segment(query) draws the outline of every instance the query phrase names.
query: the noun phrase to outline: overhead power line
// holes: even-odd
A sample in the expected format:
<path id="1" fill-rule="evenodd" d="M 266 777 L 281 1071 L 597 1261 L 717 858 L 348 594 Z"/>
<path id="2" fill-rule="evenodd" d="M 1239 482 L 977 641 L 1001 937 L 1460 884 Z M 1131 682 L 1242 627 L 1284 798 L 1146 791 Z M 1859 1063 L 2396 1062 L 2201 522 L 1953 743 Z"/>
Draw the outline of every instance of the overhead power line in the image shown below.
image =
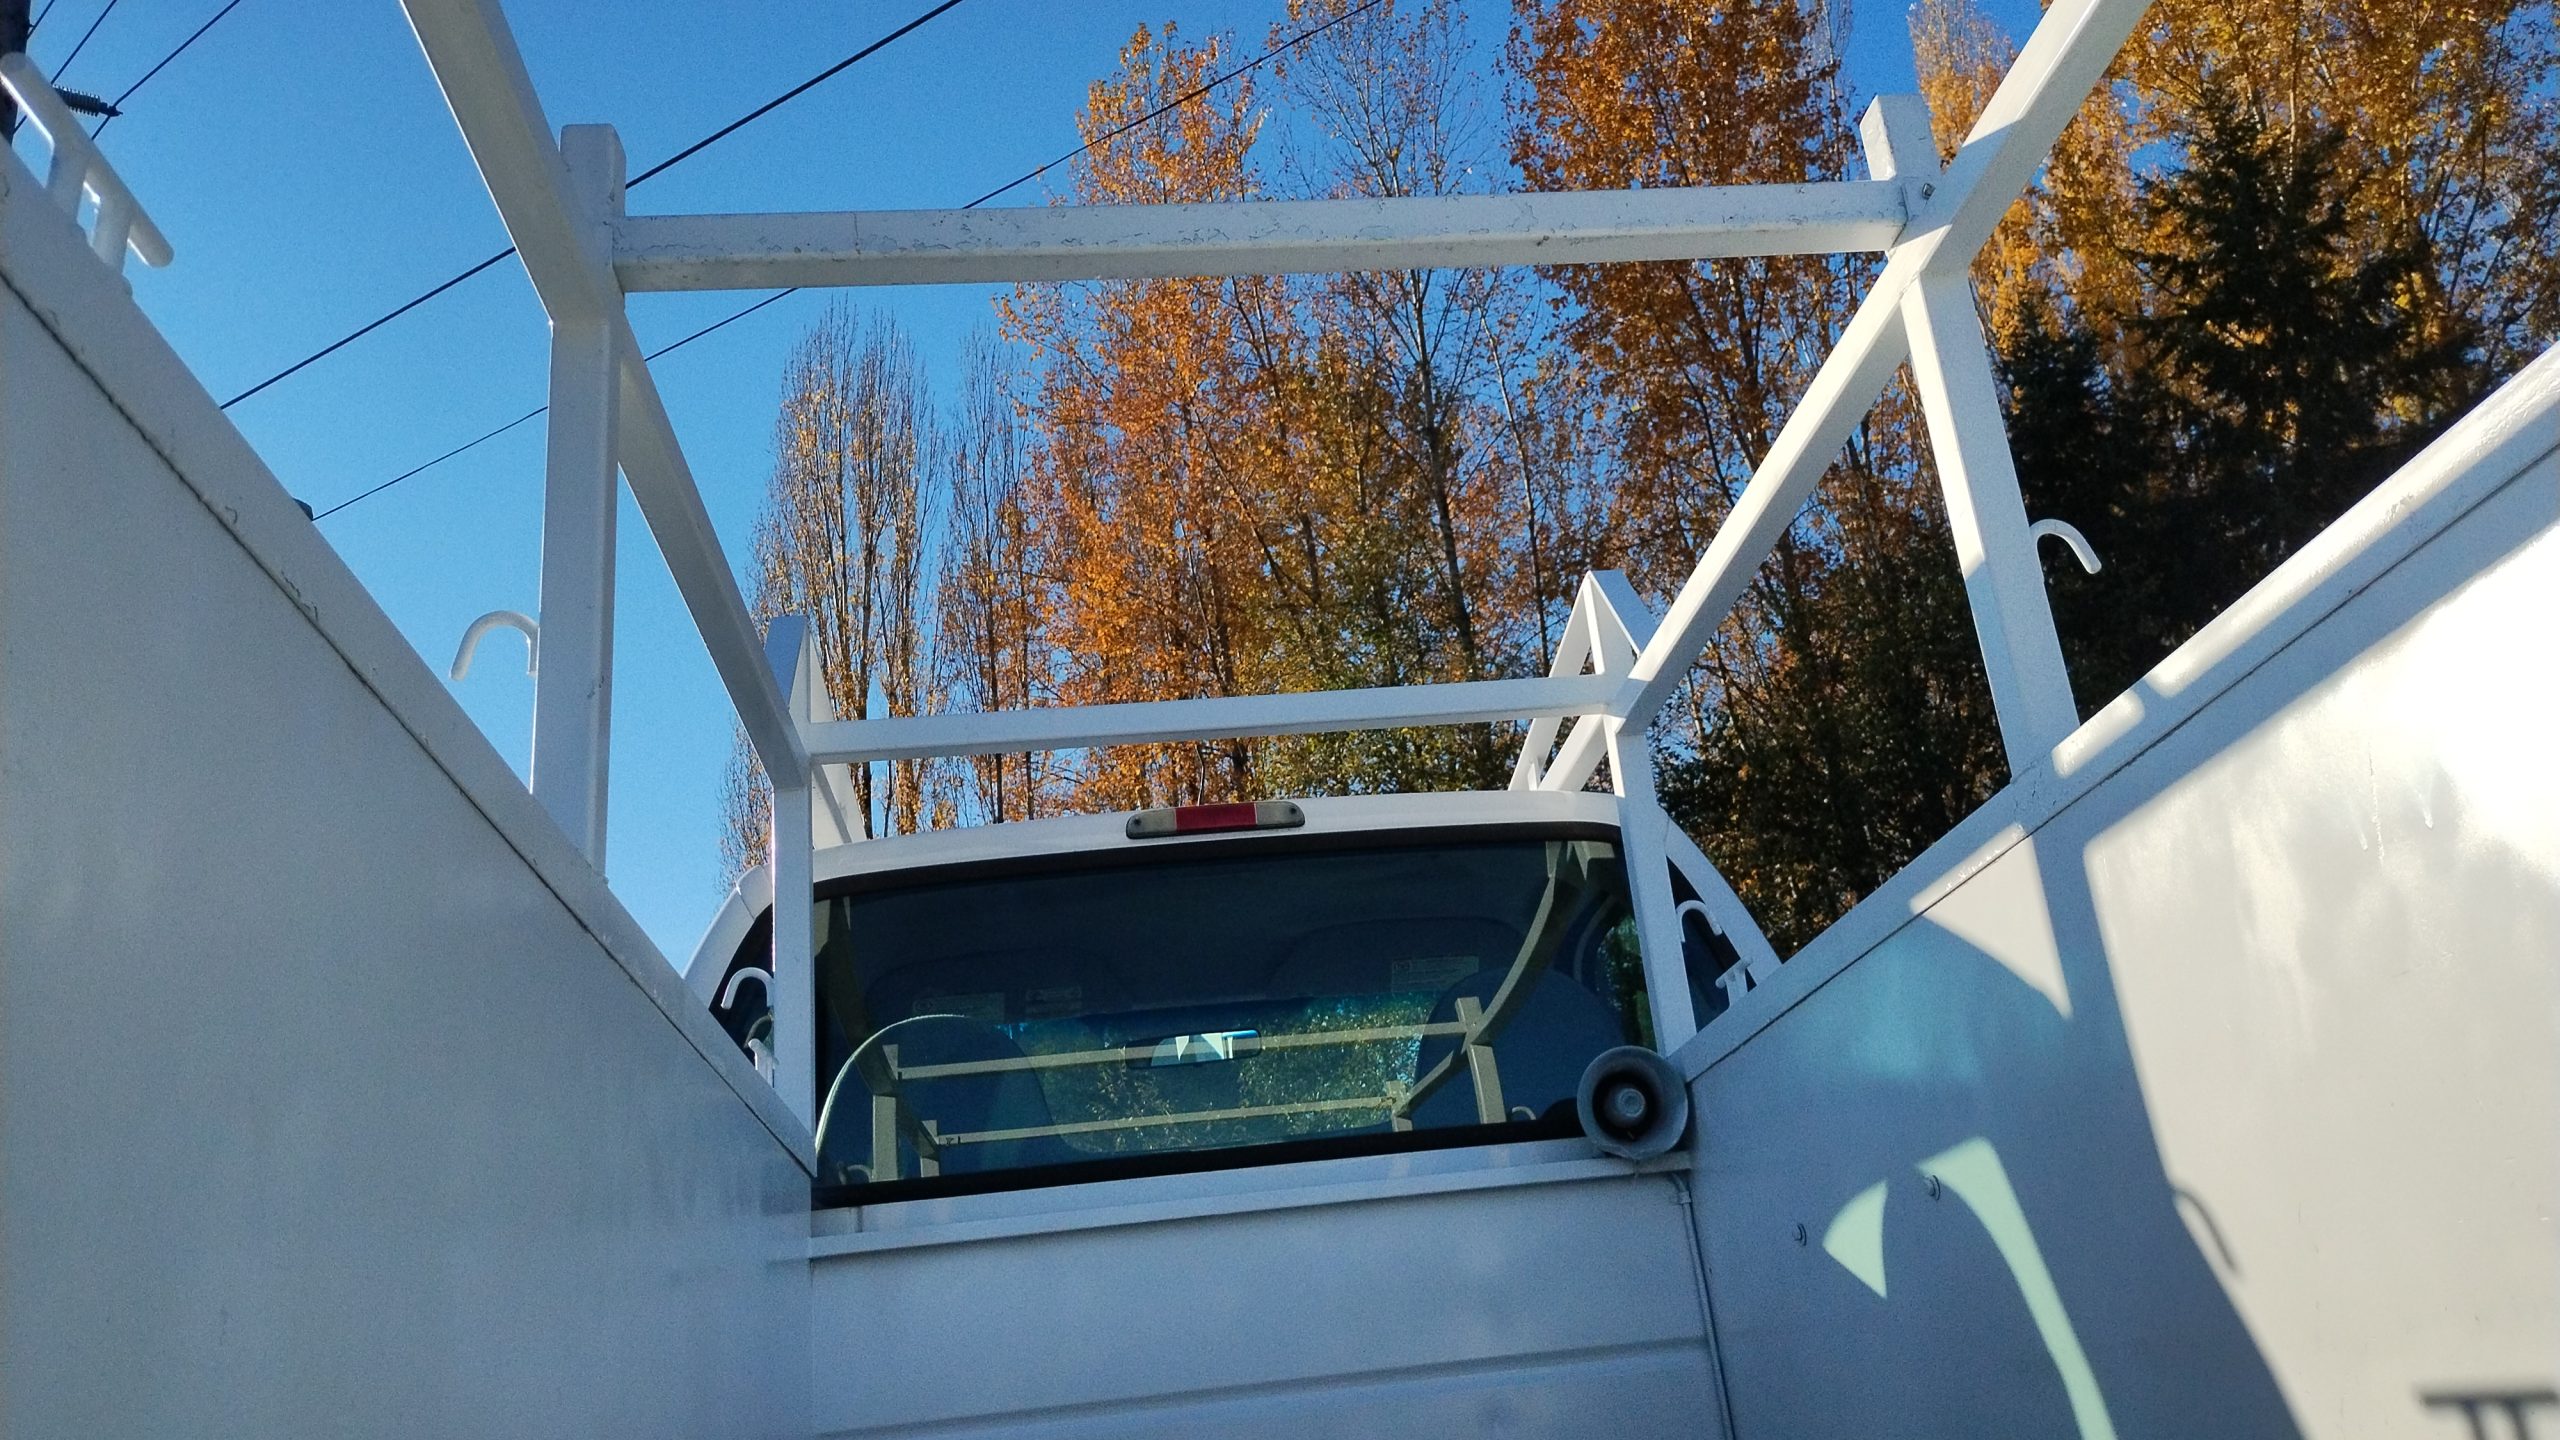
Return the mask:
<path id="1" fill-rule="evenodd" d="M 313 521 L 321 520 L 506 433 L 546 413 L 549 406 L 545 404 L 392 478 L 316 514 Z M 795 291 L 785 289 L 647 354 L 644 360 L 652 360 L 714 332 L 786 297 Z"/>
<path id="2" fill-rule="evenodd" d="M 108 0 L 101 10 L 55 71 L 49 82 L 58 90 L 62 77 L 120 1 Z"/>
<path id="3" fill-rule="evenodd" d="M 1097 136 L 966 203 L 961 209 L 972 210 L 1103 144 L 1203 96 L 1221 84 L 1252 71 L 1342 23 L 1383 4 L 1386 0 L 1366 0 L 1360 5 L 1290 37 L 1253 59 L 1214 76 L 1183 94 Z M 380 493 L 547 413 L 548 405 L 537 408 L 440 455 L 314 515 L 315 523 Z M 804 289 L 795 285 L 764 297 L 643 357 L 652 361 L 718 331 Z M 412 306 L 432 296 L 421 296 Z"/>
<path id="4" fill-rule="evenodd" d="M 666 158 L 627 182 L 626 188 L 639 185 L 805 93 L 956 7 L 962 0 L 945 0 L 806 80 Z"/>
<path id="5" fill-rule="evenodd" d="M 455 275 L 225 401 L 218 407 L 225 410 L 332 354 L 503 261 L 517 252 L 510 246 L 472 265 Z"/>
<path id="6" fill-rule="evenodd" d="M 124 103 L 237 7 L 241 0 L 228 0 L 219 10 L 108 104 L 111 111 L 120 111 Z M 92 137 L 102 133 L 116 116 L 111 112 L 100 123 Z"/>
<path id="7" fill-rule="evenodd" d="M 625 183 L 626 190 L 639 186 L 883 49 L 958 6 L 963 0 L 942 1 L 797 85 L 653 165 Z M 220 403 L 226 410 L 324 358 L 517 253 L 511 245 Z"/>
<path id="8" fill-rule="evenodd" d="M 1187 92 L 1097 136 L 969 202 L 963 209 L 974 209 L 1082 155 L 1097 146 L 1148 123 L 1204 95 L 1221 84 L 1255 70 L 1300 45 L 1364 13 L 1377 8 L 1385 0 L 1366 0 L 1361 4 L 1286 39 L 1251 60 L 1220 73 Z"/>
<path id="9" fill-rule="evenodd" d="M 312 517 L 315 523 L 395 486 L 445 461 L 456 457 L 504 434 L 547 412 L 548 406 L 544 405 L 522 415 L 339 503 L 319 512 Z"/>

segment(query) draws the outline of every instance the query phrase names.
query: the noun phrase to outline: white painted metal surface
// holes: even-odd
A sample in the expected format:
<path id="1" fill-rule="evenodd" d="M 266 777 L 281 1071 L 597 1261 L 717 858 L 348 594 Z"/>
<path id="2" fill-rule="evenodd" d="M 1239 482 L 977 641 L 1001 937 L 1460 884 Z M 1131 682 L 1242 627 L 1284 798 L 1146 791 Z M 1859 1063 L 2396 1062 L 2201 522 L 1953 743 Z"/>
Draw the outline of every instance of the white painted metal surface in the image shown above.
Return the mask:
<path id="1" fill-rule="evenodd" d="M 128 252 L 154 268 L 167 266 L 173 258 L 173 249 L 119 175 L 92 142 L 82 124 L 24 53 L 0 54 L 0 84 L 52 150 L 46 191 L 76 222 L 85 201 L 95 208 L 88 239 L 94 254 L 120 275 Z"/>
<path id="2" fill-rule="evenodd" d="M 448 678 L 457 682 L 466 679 L 481 643 L 494 630 L 502 628 L 513 629 L 524 637 L 526 644 L 526 675 L 530 677 L 539 675 L 540 633 L 538 624 L 530 617 L 516 611 L 500 610 L 490 612 L 475 619 L 458 642 L 455 655 L 448 668 Z"/>
<path id="3" fill-rule="evenodd" d="M 2058 519 L 2048 518 L 2034 522 L 2029 528 L 2030 535 L 2038 541 L 2050 538 L 2060 540 L 2087 574 L 2098 574 L 2102 567 L 2101 562 L 2084 535 L 2074 525 Z"/>
<path id="4" fill-rule="evenodd" d="M 1676 828 L 1655 794 L 1653 758 L 1640 729 L 1614 717 L 1597 722 L 1606 735 L 1612 776 L 1622 800 L 1621 847 L 1626 865 L 1657 1046 L 1666 1052 L 1687 1041 L 1699 1029 L 1685 973 L 1681 923 L 1672 888 L 1669 834 Z"/>
<path id="5" fill-rule="evenodd" d="M 615 238 L 616 271 L 632 291 L 1082 280 L 1611 262 L 1882 250 L 1904 230 L 1906 218 L 1901 188 L 1868 181 L 1575 193 L 754 215 L 640 216 L 620 221 Z"/>
<path id="6" fill-rule="evenodd" d="M 937 756 L 1002 753 L 1227 737 L 1301 734 L 1507 720 L 1525 717 L 1603 713 L 1616 694 L 1616 683 L 1592 678 L 1561 676 L 1547 679 L 1496 680 L 1242 697 L 1225 697 L 820 723 L 807 726 L 806 745 L 813 761 L 860 761 Z"/>
<path id="7" fill-rule="evenodd" d="M 1971 277 L 1962 273 L 1924 275 L 1906 293 L 1901 306 L 1912 370 L 2011 772 L 2029 770 L 2078 725 L 2078 717 L 2015 472 L 1990 347 L 1980 331 Z M 1879 178 L 1926 186 L 1939 178 L 1927 105 L 1915 94 L 1874 99 L 1861 124 L 1870 170 Z"/>
<path id="8" fill-rule="evenodd" d="M 1737 1427 L 1797 1433 L 2403 1435 L 2538 1434 L 2560 1422 L 2549 1363 L 2560 1338 L 2560 1142 L 2549 1123 L 2560 989 L 2560 757 L 2543 732 L 2560 696 L 2560 660 L 2542 632 L 2560 600 L 2560 351 L 2547 355 L 2076 735 L 2053 771 L 2006 791 L 1681 1053 L 1707 1119 L 1697 1164 L 1701 1223 Z"/>
<path id="9" fill-rule="evenodd" d="M 1611 691 L 1619 691 L 1636 655 L 1652 635 L 1658 619 L 1619 571 L 1587 572 L 1577 589 L 1576 599 L 1558 641 L 1550 673 L 1553 678 L 1581 677 L 1587 668 L 1596 677 L 1621 677 Z M 1510 782 L 1513 789 L 1579 790 L 1591 781 L 1604 757 L 1608 731 L 1599 722 L 1577 725 L 1560 750 L 1555 747 L 1561 721 L 1553 717 L 1538 717 L 1529 726 Z"/>
<path id="10" fill-rule="evenodd" d="M 1676 823 L 1664 828 L 1664 840 L 1674 868 L 1689 879 L 1700 899 L 1682 904 L 1675 913 L 1685 913 L 1693 904 L 1702 912 L 1707 924 L 1735 947 L 1737 964 L 1717 982 L 1730 994 L 1742 993 L 1746 985 L 1767 984 L 1776 977 L 1781 960 L 1730 883 Z"/>
<path id="11" fill-rule="evenodd" d="M 1649 718 L 1675 695 L 1721 619 L 1732 606 L 1910 349 L 1902 314 L 1903 299 L 1924 273 L 1961 276 L 2115 55 L 2146 8 L 2146 0 L 2056 0 L 2042 18 L 1967 138 L 1931 189 L 1829 357 L 1823 363 L 1634 666 L 1637 684 L 1622 713 Z"/>
<path id="12" fill-rule="evenodd" d="M 1876 112 L 1876 179 L 1820 185 L 1631 193 L 782 216 L 621 217 L 604 226 L 582 218 L 512 42 L 490 0 L 411 0 L 412 18 L 554 320 L 602 315 L 620 335 L 624 463 L 760 754 L 774 774 L 807 772 L 811 752 L 840 759 L 967 753 L 1043 740 L 1060 748 L 1141 739 L 1553 716 L 1560 682 L 1479 698 L 1418 686 L 1401 715 L 1392 702 L 1302 697 L 1177 702 L 1151 715 L 1123 707 L 1060 715 L 841 722 L 805 741 L 765 676 L 748 674 L 742 610 L 718 556 L 676 443 L 620 317 L 620 286 L 684 288 L 1249 272 L 1310 268 L 1521 263 L 1886 248 L 1885 272 L 1661 626 L 1649 634 L 1605 710 L 1639 738 L 1893 367 L 1911 354 L 1909 326 L 1924 330 L 1920 365 L 2004 726 L 2020 770 L 2071 729 L 2072 710 L 1976 332 L 1950 334 L 1966 265 L 2141 12 L 2140 0 L 2078 0 L 2051 11 L 1946 171 L 1894 159 L 1894 147 L 1924 153 L 1911 101 Z M 1611 727 L 1582 725 L 1536 782 L 1570 789 L 1598 766 Z"/>
<path id="13" fill-rule="evenodd" d="M 1254 1172 L 1250 1191 L 1229 1175 L 1187 1177 L 1189 1194 L 1132 1203 L 1115 1195 L 1147 1181 L 1085 1186 L 1040 1197 L 1069 1211 L 1026 1224 L 997 1214 L 915 1223 L 895 1206 L 869 1207 L 861 1230 L 818 1237 L 810 1282 L 818 1351 L 814 1428 L 822 1437 L 901 1433 L 920 1426 L 963 1435 L 1717 1435 L 1714 1376 L 1680 1176 L 1595 1158 L 1586 1141 L 1560 1141 L 1465 1155 L 1310 1163 Z"/>
<path id="14" fill-rule="evenodd" d="M 590 862 L 604 870 L 610 734 L 617 476 L 615 448 L 619 391 L 615 376 L 617 338 L 604 318 L 573 311 L 553 319 L 541 563 L 541 624 L 551 637 L 551 663 L 537 678 L 530 787 Z M 622 207 L 624 163 L 619 141 L 608 126 L 572 126 L 563 135 L 563 151 L 574 202 L 590 227 L 606 226 Z"/>
<path id="15" fill-rule="evenodd" d="M 1647 727 L 1895 365 L 1910 356 L 1920 374 L 2013 770 L 2030 771 L 2071 728 L 2074 715 L 1978 332 L 1959 322 L 1966 265 L 2141 13 L 2141 0 L 2077 0 L 2050 11 L 1955 160 L 1940 174 L 1913 99 L 1879 106 L 1870 126 L 1875 178 L 1864 182 L 1657 192 L 818 215 L 623 217 L 611 199 L 611 164 L 578 195 L 493 0 L 407 0 L 414 26 L 556 326 L 602 323 L 614 336 L 621 461 L 777 791 L 775 872 L 788 895 L 803 878 L 813 764 L 1525 718 L 1534 723 L 1514 784 L 1557 790 L 1585 785 L 1603 760 L 1642 820 L 1628 831 L 1630 848 L 1659 860 L 1666 823 L 1651 798 Z M 1021 713 L 836 722 L 793 711 L 769 667 L 750 665 L 745 616 L 658 398 L 622 316 L 622 288 L 707 288 L 1192 274 L 1823 252 L 1882 246 L 1885 271 L 1662 623 L 1615 578 L 1588 580 L 1549 678 L 1329 694 L 1199 699 Z M 1657 981 L 1677 971 L 1678 920 L 1658 862 L 1637 865 L 1638 916 Z M 609 693 L 607 656 L 545 686 L 553 696 Z M 609 413 L 605 381 L 564 353 L 554 375 Z M 605 750 L 600 725 L 579 733 L 590 794 L 602 794 Z M 798 920 L 775 930 L 777 986 L 792 992 Z M 1656 986 L 1664 1034 L 1686 1035 L 1685 988 Z M 554 510 L 564 552 L 587 554 L 599 526 Z M 610 577 L 572 569 L 561 586 L 609 609 Z M 555 450 L 555 461 L 591 478 L 599 448 L 591 439 Z M 1558 717 L 1585 717 L 1550 760 Z M 575 835 L 591 812 L 554 797 Z M 785 1084 L 794 1061 L 789 1035 L 780 1038 Z M 559 498 L 585 494 L 554 476 Z"/>
<path id="16" fill-rule="evenodd" d="M 771 963 L 765 967 L 771 980 L 774 1026 L 774 1082 L 778 1092 L 800 1122 L 814 1130 L 817 1122 L 814 958 L 816 947 L 809 904 L 778 905 L 773 912 Z M 814 845 L 811 771 L 771 775 L 768 869 L 776 895 L 799 897 L 812 893 Z M 785 617 L 770 627 L 766 639 L 768 667 L 784 696 L 788 716 L 797 727 L 809 717 L 812 694 L 820 690 L 810 664 L 814 642 L 800 617 Z"/>
<path id="17" fill-rule="evenodd" d="M 807 1400 L 806 1139 L 141 315 L 26 169 L 0 165 L 0 904 L 0 1425 L 9 1436 L 806 1435 Z"/>
<path id="18" fill-rule="evenodd" d="M 613 337 L 618 404 L 614 451 L 757 754 L 772 774 L 806 771 L 796 728 L 763 661 L 761 643 L 626 318 L 610 261 L 610 234 L 580 211 L 567 168 L 494 0 L 414 0 L 405 10 L 553 322 L 601 320 Z M 586 402 L 601 413 L 612 413 L 604 397 Z"/>
<path id="19" fill-rule="evenodd" d="M 405 0 L 414 26 L 558 333 L 542 620 L 564 647 L 542 673 L 535 801 L 510 776 L 95 262 L 166 249 L 74 126 L 59 133 L 54 199 L 100 199 L 88 237 L 11 160 L 0 172 L 0 743 L 11 777 L 0 819 L 0 1415 L 10 1433 L 880 1433 L 1479 1433 L 2397 1434 L 2470 1420 L 2465 1399 L 2544 1378 L 2560 1323 L 2560 1143 L 2511 1115 L 2552 1095 L 2560 882 L 2552 653 L 2535 625 L 2560 602 L 2560 355 L 2548 357 L 2089 724 L 2077 729 L 1964 280 L 1969 263 L 2142 13 L 2141 0 L 2057 0 L 1943 172 L 1907 104 L 1873 112 L 1874 181 L 1770 190 L 908 215 L 618 218 L 610 131 L 553 138 L 494 0 Z M 1645 730 L 1898 364 L 1919 382 L 2016 781 L 1976 816 L 1784 966 L 1703 859 L 1689 872 L 1752 982 L 1677 1052 L 1699 1105 L 1693 1176 L 1524 1146 L 872 1206 L 807 1224 L 810 888 L 820 876 L 944 860 L 1118 847 L 1116 816 L 857 845 L 826 766 L 850 760 L 1512 718 L 1533 722 L 1511 790 L 1480 796 L 1308 803 L 1309 828 L 1396 829 L 1467 814 L 1606 814 L 1630 850 L 1658 1026 L 1676 1041 L 1680 918 L 1660 864 L 1693 854 L 1652 803 Z M 852 724 L 824 715 L 799 633 L 756 634 L 623 312 L 623 289 L 1612 259 L 1883 247 L 1883 273 L 1661 622 L 1615 577 L 1588 576 L 1548 678 Z M 774 892 L 779 1097 L 704 1013 L 716 965 L 677 983 L 600 883 L 615 466 L 627 477 L 776 791 L 774 851 L 704 940 L 725 961 Z M 193 708 L 133 703 L 136 674 Z"/>

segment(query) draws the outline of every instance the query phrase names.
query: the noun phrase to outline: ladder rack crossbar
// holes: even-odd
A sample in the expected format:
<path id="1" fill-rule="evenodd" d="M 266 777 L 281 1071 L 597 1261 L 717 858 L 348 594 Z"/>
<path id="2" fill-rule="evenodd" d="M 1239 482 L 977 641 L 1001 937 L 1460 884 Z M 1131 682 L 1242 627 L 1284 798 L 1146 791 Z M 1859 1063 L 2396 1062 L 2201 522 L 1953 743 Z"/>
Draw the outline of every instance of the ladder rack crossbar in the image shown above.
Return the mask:
<path id="1" fill-rule="evenodd" d="M 625 289 L 634 292 L 1221 276 L 1663 260 L 1883 251 L 1901 235 L 1908 220 L 1902 186 L 1871 180 L 1596 192 L 739 215 L 633 216 L 615 224 L 614 267 Z"/>
<path id="2" fill-rule="evenodd" d="M 1217 697 L 810 723 L 805 728 L 809 758 L 819 764 L 1095 748 L 1110 746 L 1435 726 L 1608 713 L 1626 688 L 1623 676 L 1567 676 L 1232 697 Z"/>
<path id="3" fill-rule="evenodd" d="M 496 0 L 403 0 L 405 10 L 554 325 L 599 325 L 612 360 L 578 383 L 619 392 L 608 457 L 553 409 L 556 472 L 592 479 L 594 463 L 615 464 L 629 481 L 760 758 L 775 781 L 772 866 L 777 895 L 806 890 L 826 763 L 1524 719 L 1534 723 L 1515 785 L 1573 789 L 1607 759 L 1615 787 L 1634 805 L 1651 797 L 1644 736 L 1898 368 L 1912 363 L 1933 440 L 2013 775 L 2047 763 L 2075 714 L 1979 333 L 1965 316 L 1969 266 L 2144 15 L 2148 0 L 2053 0 L 1972 130 L 1942 169 L 1917 97 L 1880 97 L 1862 123 L 1870 180 L 1767 187 L 1116 207 L 634 218 L 622 214 L 619 145 L 592 135 L 565 161 Z M 1886 263 L 1657 626 L 1634 625 L 1650 608 L 1613 593 L 1587 595 L 1585 648 L 1547 677 L 1373 690 L 855 721 L 824 719 L 806 681 L 805 634 L 777 624 L 762 646 L 624 312 L 629 290 L 1050 280 L 1576 263 L 1878 250 Z M 810 997 L 806 911 L 782 905 L 775 929 L 777 1087 L 802 1120 L 814 1122 Z M 606 750 L 599 725 L 581 775 L 550 777 L 554 814 L 587 815 L 600 836 Z M 611 652 L 601 644 L 574 666 L 545 664 L 538 683 L 599 704 L 610 692 Z M 567 484 L 546 495 L 547 508 L 593 500 Z M 1587 716 L 1557 743 L 1553 719 Z"/>

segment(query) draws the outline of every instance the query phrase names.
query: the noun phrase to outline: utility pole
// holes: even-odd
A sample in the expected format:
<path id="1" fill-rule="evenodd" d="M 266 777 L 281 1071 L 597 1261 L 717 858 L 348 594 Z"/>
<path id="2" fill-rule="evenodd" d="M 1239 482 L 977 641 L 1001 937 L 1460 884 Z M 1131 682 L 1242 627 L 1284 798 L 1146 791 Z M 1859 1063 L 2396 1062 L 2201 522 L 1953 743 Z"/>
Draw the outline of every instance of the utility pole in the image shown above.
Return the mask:
<path id="1" fill-rule="evenodd" d="M 0 55 L 24 52 L 30 30 L 29 12 L 30 0 L 0 0 Z M 0 92 L 0 141 L 14 136 L 19 120 L 16 104 Z"/>
<path id="2" fill-rule="evenodd" d="M 0 0 L 0 55 L 24 52 L 32 28 L 29 18 L 30 0 Z M 121 113 L 112 103 L 86 92 L 56 88 L 66 108 L 81 114 L 111 118 Z M 22 118 L 16 105 L 4 92 L 0 92 L 0 142 L 13 138 Z"/>

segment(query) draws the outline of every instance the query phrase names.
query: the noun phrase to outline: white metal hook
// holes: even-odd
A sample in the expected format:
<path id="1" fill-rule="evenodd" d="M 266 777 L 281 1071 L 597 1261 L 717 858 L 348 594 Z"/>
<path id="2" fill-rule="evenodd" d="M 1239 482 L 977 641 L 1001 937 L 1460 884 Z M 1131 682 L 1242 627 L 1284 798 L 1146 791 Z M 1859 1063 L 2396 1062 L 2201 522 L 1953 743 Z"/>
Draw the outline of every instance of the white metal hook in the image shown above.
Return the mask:
<path id="1" fill-rule="evenodd" d="M 764 986 L 769 997 L 772 989 L 772 978 L 769 972 L 759 967 L 749 966 L 740 969 L 730 976 L 722 991 L 717 1008 L 728 1009 L 734 1004 L 742 982 L 752 978 Z"/>
<path id="2" fill-rule="evenodd" d="M 493 628 L 504 627 L 512 628 L 524 634 L 528 644 L 526 675 L 538 674 L 539 628 L 535 621 L 522 613 L 508 610 L 497 610 L 481 616 L 470 625 L 461 640 L 449 671 L 450 678 L 458 682 L 466 677 L 478 645 Z"/>
<path id="3" fill-rule="evenodd" d="M 2069 523 L 2056 519 L 2047 519 L 2034 522 L 2030 527 L 2030 535 L 2037 540 L 2048 538 L 2058 538 L 2069 548 L 2086 573 L 2095 575 L 2102 569 L 2100 560 L 2082 533 Z"/>

